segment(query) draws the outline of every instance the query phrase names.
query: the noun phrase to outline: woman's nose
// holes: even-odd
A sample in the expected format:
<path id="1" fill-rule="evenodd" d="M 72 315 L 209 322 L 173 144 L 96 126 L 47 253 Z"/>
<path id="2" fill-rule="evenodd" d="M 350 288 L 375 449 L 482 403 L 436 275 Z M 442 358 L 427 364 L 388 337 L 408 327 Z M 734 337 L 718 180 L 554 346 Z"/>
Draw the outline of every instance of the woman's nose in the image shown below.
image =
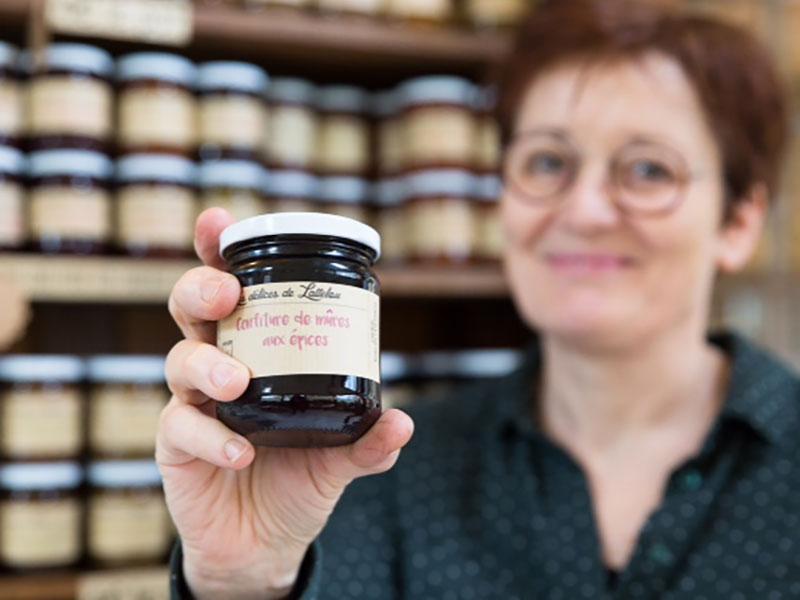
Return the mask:
<path id="1" fill-rule="evenodd" d="M 584 235 L 605 231 L 614 227 L 619 223 L 620 212 L 614 201 L 611 188 L 607 174 L 602 169 L 592 170 L 587 169 L 578 175 L 572 186 L 566 192 L 561 207 L 560 219 L 564 225 L 576 233 Z"/>

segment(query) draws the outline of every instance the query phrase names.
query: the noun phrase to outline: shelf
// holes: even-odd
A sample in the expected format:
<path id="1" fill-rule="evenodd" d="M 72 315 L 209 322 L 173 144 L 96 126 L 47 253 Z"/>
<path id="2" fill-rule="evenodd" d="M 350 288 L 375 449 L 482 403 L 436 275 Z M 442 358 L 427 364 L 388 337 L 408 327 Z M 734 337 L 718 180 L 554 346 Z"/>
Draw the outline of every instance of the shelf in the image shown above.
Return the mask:
<path id="1" fill-rule="evenodd" d="M 169 577 L 168 569 L 164 567 L 148 567 L 144 568 L 76 573 L 55 573 L 43 575 L 0 576 L 0 600 L 102 600 L 110 598 L 168 598 Z"/>
<path id="2" fill-rule="evenodd" d="M 163 260 L 116 257 L 79 257 L 45 256 L 34 254 L 0 254 L 0 278 L 12 281 L 25 292 L 32 301 L 40 302 L 91 303 L 115 303 L 128 304 L 165 302 L 173 285 L 185 271 L 197 265 L 193 260 Z M 394 268 L 378 269 L 384 297 L 411 298 L 498 298 L 507 296 L 507 288 L 500 266 L 477 267 L 427 268 Z"/>

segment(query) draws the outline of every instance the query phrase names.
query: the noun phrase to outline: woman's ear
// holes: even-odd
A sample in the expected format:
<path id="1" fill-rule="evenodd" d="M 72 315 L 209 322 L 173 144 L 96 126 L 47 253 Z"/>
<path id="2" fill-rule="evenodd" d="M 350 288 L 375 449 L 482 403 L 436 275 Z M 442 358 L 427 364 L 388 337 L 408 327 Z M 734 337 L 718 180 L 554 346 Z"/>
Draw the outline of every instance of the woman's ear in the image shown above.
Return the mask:
<path id="1" fill-rule="evenodd" d="M 717 268 L 724 273 L 735 273 L 744 268 L 754 254 L 760 242 L 769 205 L 769 193 L 766 185 L 760 183 L 753 186 L 748 194 L 735 203 L 721 229 L 719 239 L 719 250 L 717 260 Z"/>

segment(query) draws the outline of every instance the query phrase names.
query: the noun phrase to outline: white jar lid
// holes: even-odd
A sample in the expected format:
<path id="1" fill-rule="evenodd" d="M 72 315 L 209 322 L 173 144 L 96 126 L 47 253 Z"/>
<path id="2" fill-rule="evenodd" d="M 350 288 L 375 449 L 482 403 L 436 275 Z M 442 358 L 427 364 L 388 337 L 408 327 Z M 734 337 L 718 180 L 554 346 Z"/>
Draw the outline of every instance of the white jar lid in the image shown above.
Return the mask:
<path id="1" fill-rule="evenodd" d="M 261 165 L 253 161 L 239 160 L 217 160 L 202 163 L 199 168 L 199 185 L 204 188 L 230 188 L 264 190 L 266 183 L 267 172 Z"/>
<path id="2" fill-rule="evenodd" d="M 404 355 L 397 353 L 385 352 L 381 354 L 381 381 L 385 383 L 390 383 L 401 379 L 409 375 L 411 371 L 409 363 L 407 359 Z"/>
<path id="3" fill-rule="evenodd" d="M 352 204 L 360 204 L 367 201 L 371 187 L 367 180 L 361 178 L 345 176 L 329 176 L 320 178 L 319 182 L 318 199 L 323 202 L 343 203 Z"/>
<path id="4" fill-rule="evenodd" d="M 48 150 L 31 153 L 28 159 L 28 168 L 30 177 L 67 176 L 84 176 L 99 179 L 109 179 L 113 174 L 113 163 L 106 155 L 97 152 L 84 150 Z"/>
<path id="5" fill-rule="evenodd" d="M 112 460 L 110 461 L 99 461 L 90 463 L 87 470 L 87 480 L 91 486 L 100 487 L 118 488 L 127 487 L 148 487 L 161 485 L 161 475 L 155 460 Z"/>
<path id="6" fill-rule="evenodd" d="M 79 463 L 69 462 L 54 462 L 52 463 L 13 463 L 0 466 L 0 489 L 15 491 L 69 490 L 77 488 L 82 482 L 82 471 Z"/>
<path id="7" fill-rule="evenodd" d="M 407 187 L 405 181 L 400 177 L 386 178 L 379 181 L 375 186 L 374 196 L 377 204 L 384 207 L 397 206 L 403 203 L 407 198 Z"/>
<path id="8" fill-rule="evenodd" d="M 51 69 L 78 70 L 85 71 L 102 76 L 109 76 L 113 73 L 114 63 L 111 54 L 100 48 L 90 45 L 74 43 L 55 43 L 44 49 L 44 64 Z"/>
<path id="9" fill-rule="evenodd" d="M 296 170 L 282 170 L 276 171 L 274 170 L 269 172 L 265 183 L 266 194 L 274 198 L 283 198 L 281 197 L 312 199 L 317 196 L 319 187 L 319 178 L 308 172 Z"/>
<path id="10" fill-rule="evenodd" d="M 123 183 L 134 183 L 138 181 L 144 181 L 153 180 L 169 182 L 181 185 L 194 185 L 196 180 L 196 165 L 191 160 L 177 156 L 162 154 L 133 154 L 117 160 L 117 179 Z"/>
<path id="11" fill-rule="evenodd" d="M 320 111 L 336 112 L 359 113 L 366 112 L 369 102 L 369 98 L 368 94 L 364 89 L 352 86 L 337 85 L 335 86 L 328 86 L 320 88 L 317 95 L 317 105 Z"/>
<path id="12" fill-rule="evenodd" d="M 474 197 L 478 185 L 477 178 L 468 171 L 456 169 L 431 169 L 406 176 L 405 181 L 409 196 L 413 198 L 435 196 L 457 197 L 470 198 Z"/>
<path id="13" fill-rule="evenodd" d="M 400 108 L 399 99 L 400 97 L 396 89 L 392 89 L 379 92 L 372 95 L 371 106 L 372 114 L 378 118 L 387 118 L 396 115 Z"/>
<path id="14" fill-rule="evenodd" d="M 410 106 L 420 104 L 438 103 L 449 104 L 461 104 L 472 107 L 474 103 L 475 93 L 475 85 L 468 80 L 452 76 L 425 76 L 406 81 L 400 88 L 400 101 L 403 106 Z"/>
<path id="15" fill-rule="evenodd" d="M 464 377 L 501 377 L 507 375 L 520 366 L 522 359 L 522 355 L 519 351 L 506 349 L 488 349 L 486 350 L 475 350 L 459 352 L 456 356 L 455 366 L 456 370 L 455 374 Z"/>
<path id="16" fill-rule="evenodd" d="M 283 102 L 288 103 L 311 104 L 314 100 L 317 88 L 312 82 L 303 79 L 295 78 L 276 78 L 271 80 L 267 93 L 270 102 L 279 103 Z"/>
<path id="17" fill-rule="evenodd" d="M 104 355 L 89 358 L 86 364 L 88 378 L 94 382 L 160 384 L 165 381 L 165 360 L 163 356 L 147 355 Z"/>
<path id="18" fill-rule="evenodd" d="M 13 355 L 0 358 L 0 381 L 33 383 L 44 382 L 54 382 L 73 383 L 81 381 L 84 377 L 85 369 L 83 361 L 79 357 L 60 355 Z"/>
<path id="19" fill-rule="evenodd" d="M 0 41 L 0 67 L 7 68 L 11 68 L 12 70 L 16 70 L 18 65 L 18 58 L 19 52 L 17 48 L 11 44 Z"/>
<path id="20" fill-rule="evenodd" d="M 374 250 L 376 254 L 376 261 L 380 254 L 380 235 L 372 227 L 353 219 L 336 215 L 317 213 L 286 212 L 256 216 L 234 223 L 222 231 L 220 238 L 220 255 L 230 245 L 250 239 L 279 235 L 316 235 L 341 237 L 364 245 Z"/>
<path id="21" fill-rule="evenodd" d="M 480 200 L 492 203 L 497 202 L 501 199 L 503 192 L 503 185 L 502 178 L 496 175 L 485 175 L 477 178 L 477 182 L 476 197 Z"/>
<path id="22" fill-rule="evenodd" d="M 176 84 L 192 88 L 195 83 L 197 72 L 195 65 L 189 60 L 176 54 L 156 52 L 141 52 L 127 55 L 117 60 L 117 78 L 121 81 L 129 81 L 145 79 L 152 79 Z"/>
<path id="23" fill-rule="evenodd" d="M 25 157 L 23 153 L 15 148 L 7 146 L 0 146 L 0 172 L 11 174 L 21 174 L 25 168 Z"/>
<path id="24" fill-rule="evenodd" d="M 268 84 L 268 77 L 265 71 L 256 65 L 244 62 L 224 61 L 206 62 L 198 67 L 198 90 L 214 90 L 221 89 L 256 94 L 264 94 Z"/>

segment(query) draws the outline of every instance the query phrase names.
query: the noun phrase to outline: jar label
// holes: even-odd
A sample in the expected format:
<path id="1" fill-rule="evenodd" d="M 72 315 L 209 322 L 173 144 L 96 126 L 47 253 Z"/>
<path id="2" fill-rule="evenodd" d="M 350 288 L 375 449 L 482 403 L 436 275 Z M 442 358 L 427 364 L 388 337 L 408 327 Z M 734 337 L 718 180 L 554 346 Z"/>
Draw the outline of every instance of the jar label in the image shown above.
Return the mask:
<path id="1" fill-rule="evenodd" d="M 169 399 L 166 390 L 160 386 L 125 386 L 112 384 L 96 387 L 92 394 L 90 404 L 90 428 L 89 437 L 92 450 L 100 454 L 150 453 L 154 451 L 155 438 L 160 414 Z"/>
<path id="2" fill-rule="evenodd" d="M 201 204 L 201 210 L 205 210 L 209 208 L 216 207 L 224 208 L 238 221 L 265 213 L 265 201 L 257 194 L 248 190 L 232 190 L 228 191 L 210 190 L 203 194 Z"/>
<path id="3" fill-rule="evenodd" d="M 250 148 L 254 149 L 260 147 L 266 126 L 266 111 L 264 105 L 258 100 L 249 96 L 237 97 L 222 95 L 213 95 L 203 100 L 200 104 L 200 144 L 215 144 L 226 147 Z"/>
<path id="4" fill-rule="evenodd" d="M 23 187 L 19 184 L 7 181 L 0 183 L 0 246 L 14 247 L 23 244 L 25 237 L 25 208 L 23 204 Z"/>
<path id="5" fill-rule="evenodd" d="M 309 108 L 290 106 L 276 106 L 270 113 L 268 121 L 268 131 L 265 142 L 266 146 L 266 153 L 269 160 L 278 164 L 300 167 L 310 167 L 313 162 L 317 132 L 317 120 L 313 112 Z"/>
<path id="6" fill-rule="evenodd" d="M 239 304 L 235 312 L 219 323 L 217 344 L 220 349 L 246 365 L 254 378 L 280 375 L 321 374 L 356 376 L 379 382 L 379 295 L 350 285 L 306 281 L 294 281 L 244 287 Z"/>
<path id="7" fill-rule="evenodd" d="M 140 245 L 164 248 L 189 249 L 192 247 L 196 214 L 195 195 L 190 189 L 171 185 L 132 184 L 123 186 L 118 193 L 119 242 L 123 245 Z"/>
<path id="8" fill-rule="evenodd" d="M 14 136 L 19 134 L 22 128 L 23 101 L 20 86 L 17 82 L 9 80 L 0 81 L 0 133 Z"/>
<path id="9" fill-rule="evenodd" d="M 365 121 L 357 118 L 344 116 L 342 117 L 334 116 L 323 119 L 320 125 L 317 146 L 316 166 L 322 171 L 327 172 L 361 173 L 367 170 L 369 165 L 369 129 Z"/>
<path id="10" fill-rule="evenodd" d="M 56 565 L 68 564 L 78 559 L 80 551 L 80 503 L 74 499 L 39 501 L 28 500 L 7 501 L 0 504 L 0 560 L 8 565 L 22 567 Z"/>
<path id="11" fill-rule="evenodd" d="M 76 78 L 65 74 L 65 76 L 50 76 L 35 80 L 30 86 L 29 107 L 30 131 L 35 135 L 51 135 L 68 134 L 103 139 L 110 135 L 112 127 L 112 105 L 113 99 L 111 86 L 101 81 L 85 78 Z"/>
<path id="12" fill-rule="evenodd" d="M 64 185 L 33 187 L 30 196 L 31 219 L 30 226 L 33 237 L 37 239 L 50 236 L 98 241 L 104 241 L 110 237 L 112 223 L 110 194 L 101 188 L 85 189 Z"/>
<path id="13" fill-rule="evenodd" d="M 164 500 L 160 493 L 149 491 L 143 491 L 138 493 L 115 493 L 97 494 L 92 498 L 89 508 L 89 537 L 88 542 L 90 554 L 95 558 L 103 560 L 116 560 L 150 558 L 156 559 L 166 552 L 170 544 L 170 533 L 168 525 L 168 515 Z"/>
<path id="14" fill-rule="evenodd" d="M 474 160 L 475 130 L 475 120 L 470 112 L 458 108 L 440 107 L 418 108 L 411 112 L 407 118 L 406 139 L 406 158 L 413 165 L 429 163 L 451 163 L 469 167 Z"/>
<path id="15" fill-rule="evenodd" d="M 461 259 L 469 258 L 475 253 L 479 226 L 474 204 L 472 201 L 459 198 L 438 198 L 411 203 L 409 215 L 409 227 L 411 234 L 412 253 L 416 256 L 424 258 L 449 257 Z"/>
<path id="16" fill-rule="evenodd" d="M 144 88 L 127 90 L 120 94 L 119 105 L 119 118 L 120 138 L 123 145 L 135 146 L 160 145 L 172 148 L 189 148 L 194 144 L 196 136 L 195 126 L 195 102 L 191 92 L 175 88 L 162 87 L 157 89 Z"/>
<path id="17" fill-rule="evenodd" d="M 445 19 L 450 16 L 452 9 L 450 0 L 388 0 L 387 11 L 390 15 L 399 17 L 418 18 Z"/>
<path id="18" fill-rule="evenodd" d="M 50 388 L 23 390 L 13 390 L 5 394 L 2 399 L 2 411 L 0 415 L 0 447 L 7 456 L 34 458 L 53 456 L 76 456 L 80 451 L 83 434 L 81 419 L 82 397 L 78 390 L 54 387 Z"/>

